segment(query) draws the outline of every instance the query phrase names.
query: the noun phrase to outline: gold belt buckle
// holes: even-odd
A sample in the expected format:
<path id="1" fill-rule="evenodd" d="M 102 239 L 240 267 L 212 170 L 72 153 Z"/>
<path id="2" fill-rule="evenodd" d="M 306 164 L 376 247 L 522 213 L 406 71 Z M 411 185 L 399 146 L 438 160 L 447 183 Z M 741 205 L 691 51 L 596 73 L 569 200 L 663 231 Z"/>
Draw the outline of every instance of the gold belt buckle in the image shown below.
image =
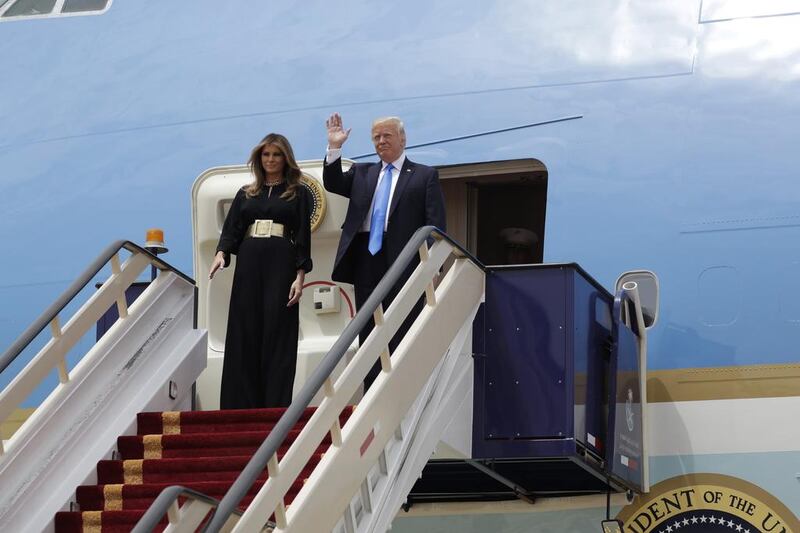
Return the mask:
<path id="1" fill-rule="evenodd" d="M 273 222 L 270 218 L 266 220 L 257 220 L 256 223 L 255 234 L 261 236 L 269 238 L 272 234 L 272 226 Z"/>

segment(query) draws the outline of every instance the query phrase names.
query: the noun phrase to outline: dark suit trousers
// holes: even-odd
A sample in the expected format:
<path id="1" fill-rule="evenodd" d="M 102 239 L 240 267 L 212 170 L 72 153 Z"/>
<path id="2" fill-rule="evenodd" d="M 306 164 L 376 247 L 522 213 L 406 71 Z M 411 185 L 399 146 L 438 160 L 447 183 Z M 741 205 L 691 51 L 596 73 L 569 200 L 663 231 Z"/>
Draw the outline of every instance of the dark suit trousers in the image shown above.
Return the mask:
<path id="1" fill-rule="evenodd" d="M 362 232 L 355 235 L 352 245 L 355 260 L 354 279 L 354 284 L 356 307 L 360 310 L 389 268 L 383 249 L 373 256 L 368 249 L 369 233 Z M 422 309 L 425 300 L 421 297 L 389 343 L 390 353 L 394 352 L 399 343 Z M 409 268 L 393 287 L 383 302 L 383 308 L 385 312 L 405 283 L 414 268 Z M 378 359 L 367 375 L 364 382 L 365 392 L 381 371 L 380 360 Z M 359 342 L 362 346 L 374 326 L 374 319 L 371 317 L 368 323 L 359 334 Z"/>

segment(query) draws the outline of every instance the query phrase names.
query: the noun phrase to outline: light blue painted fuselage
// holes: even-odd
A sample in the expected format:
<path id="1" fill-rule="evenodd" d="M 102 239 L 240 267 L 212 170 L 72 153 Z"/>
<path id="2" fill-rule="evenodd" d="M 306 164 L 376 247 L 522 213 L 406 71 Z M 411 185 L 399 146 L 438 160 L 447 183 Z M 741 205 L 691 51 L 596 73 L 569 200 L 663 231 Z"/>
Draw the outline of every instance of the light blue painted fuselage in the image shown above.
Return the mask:
<path id="1" fill-rule="evenodd" d="M 716 0 L 646 0 L 465 2 L 461 0 L 385 2 L 311 0 L 300 2 L 118 0 L 101 16 L 35 19 L 0 23 L 0 214 L 4 261 L 0 261 L 0 345 L 7 346 L 109 242 L 123 238 L 141 242 L 148 227 L 165 229 L 170 263 L 191 274 L 190 186 L 208 167 L 245 162 L 253 145 L 268 131 L 283 132 L 292 142 L 298 160 L 322 158 L 326 146 L 324 119 L 336 110 L 353 129 L 344 156 L 370 153 L 369 124 L 375 116 L 400 115 L 412 144 L 573 116 L 582 118 L 416 149 L 409 156 L 430 166 L 536 157 L 548 167 L 545 262 L 577 262 L 609 289 L 621 271 L 644 267 L 657 273 L 661 284 L 660 318 L 649 339 L 651 370 L 797 362 L 800 337 L 800 153 L 797 121 L 800 113 L 800 8 L 781 1 L 752 3 Z"/>
<path id="2" fill-rule="evenodd" d="M 651 2 L 406 2 L 402 4 L 309 2 L 289 3 L 155 1 L 117 2 L 105 15 L 2 22 L 2 83 L 0 87 L 0 199 L 4 220 L 0 227 L 6 260 L 0 263 L 0 338 L 6 346 L 96 252 L 118 237 L 142 242 L 146 227 L 164 227 L 172 263 L 191 272 L 189 189 L 195 177 L 211 166 L 244 162 L 252 145 L 267 131 L 284 132 L 293 142 L 298 159 L 320 158 L 325 151 L 324 118 L 337 110 L 355 130 L 346 150 L 352 155 L 370 152 L 369 123 L 374 116 L 396 114 L 405 118 L 410 144 L 575 115 L 582 119 L 441 145 L 412 152 L 414 158 L 434 165 L 535 157 L 547 166 L 549 177 L 545 261 L 577 261 L 608 287 L 622 270 L 643 266 L 658 273 L 662 284 L 661 325 L 651 337 L 651 369 L 796 361 L 800 318 L 800 251 L 793 244 L 800 236 L 797 129 L 800 106 L 800 18 L 768 6 L 724 9 L 698 0 Z"/>

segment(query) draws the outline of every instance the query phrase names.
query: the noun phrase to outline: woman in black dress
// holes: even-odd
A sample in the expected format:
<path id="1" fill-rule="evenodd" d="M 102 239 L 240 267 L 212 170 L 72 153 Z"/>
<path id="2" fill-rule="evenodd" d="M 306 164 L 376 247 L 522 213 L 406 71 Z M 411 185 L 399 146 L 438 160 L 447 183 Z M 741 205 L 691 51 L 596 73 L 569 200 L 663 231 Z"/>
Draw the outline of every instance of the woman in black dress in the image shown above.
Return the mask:
<path id="1" fill-rule="evenodd" d="M 229 264 L 231 254 L 238 255 L 231 293 L 225 347 L 220 402 L 221 409 L 289 406 L 291 401 L 296 365 L 299 319 L 297 303 L 301 297 L 305 275 L 312 267 L 310 248 L 310 217 L 313 201 L 309 192 L 300 182 L 301 173 L 288 140 L 282 135 L 270 133 L 252 151 L 248 162 L 256 181 L 237 192 L 224 223 L 216 254 L 209 273 L 209 279 L 221 268 Z"/>

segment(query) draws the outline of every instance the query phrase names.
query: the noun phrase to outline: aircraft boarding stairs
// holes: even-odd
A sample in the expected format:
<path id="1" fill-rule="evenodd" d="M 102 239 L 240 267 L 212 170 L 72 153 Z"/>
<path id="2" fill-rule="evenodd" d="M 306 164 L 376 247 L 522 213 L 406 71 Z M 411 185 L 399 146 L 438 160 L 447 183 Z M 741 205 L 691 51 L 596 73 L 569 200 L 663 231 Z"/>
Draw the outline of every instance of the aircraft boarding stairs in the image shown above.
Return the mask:
<path id="1" fill-rule="evenodd" d="M 569 495 L 646 488 L 646 455 L 643 441 L 637 457 L 625 456 L 624 469 L 613 439 L 615 412 L 636 420 L 641 432 L 641 355 L 646 347 L 635 323 L 642 317 L 634 286 L 612 298 L 576 265 L 543 266 L 533 280 L 524 274 L 531 269 L 487 270 L 437 229 L 422 227 L 287 409 L 187 412 L 185 395 L 166 401 L 162 396 L 201 371 L 196 346 L 202 345 L 205 357 L 205 334 L 184 323 L 185 332 L 196 344 L 160 354 L 161 366 L 193 368 L 179 380 L 165 369 L 130 377 L 130 383 L 116 385 L 128 392 L 146 382 L 156 384 L 145 402 L 145 390 L 116 413 L 98 413 L 94 422 L 79 415 L 70 423 L 95 444 L 89 451 L 75 445 L 90 440 L 74 435 L 72 446 L 44 447 L 38 456 L 60 454 L 43 470 L 31 459 L 16 469 L 32 473 L 17 483 L 19 496 L 0 509 L 0 525 L 20 525 L 22 530 L 91 531 L 331 531 L 344 533 L 388 530 L 400 506 L 417 501 L 504 497 L 503 491 L 528 500 L 545 495 Z M 117 261 L 106 298 L 96 308 L 120 299 L 127 285 L 114 277 L 138 256 L 158 265 L 162 273 L 140 298 L 146 303 L 167 279 L 184 281 L 167 264 L 138 250 L 120 269 Z M 377 326 L 335 380 L 331 374 L 371 315 Z M 422 294 L 427 303 L 391 357 L 387 344 Z M 417 254 L 421 262 L 385 314 L 379 302 Z M 555 379 L 551 387 L 542 381 L 494 395 L 510 371 L 534 380 L 540 371 Z M 529 345 L 563 355 L 561 361 L 546 359 L 535 373 L 519 356 Z M 349 405 L 375 360 L 380 360 L 383 371 L 356 406 Z M 9 443 L 9 453 L 0 458 L 0 481 L 17 460 L 7 460 L 30 431 L 23 427 Z M 458 458 L 427 463 L 442 438 Z M 614 406 L 616 374 L 637 385 Z M 550 312 L 536 294 L 554 290 L 563 304 Z M 569 319 L 573 306 L 591 302 L 590 318 Z M 107 333 L 119 343 L 128 337 L 124 319 Z M 52 417 L 38 424 L 37 412 L 26 426 L 41 429 L 58 424 Z M 63 472 L 54 492 L 48 481 L 51 470 Z M 64 395 L 72 381 L 62 382 L 50 397 Z M 524 327 L 537 322 L 549 324 L 544 333 Z M 519 420 L 540 419 L 519 434 Z M 551 336 L 550 329 L 559 327 L 576 335 Z M 317 408 L 308 407 L 319 390 L 325 393 Z M 466 480 L 481 489 L 460 494 Z M 532 406 L 525 391 L 543 393 Z M 141 313 L 157 327 L 166 319 Z M 485 287 L 497 295 L 482 302 Z M 596 351 L 575 357 L 585 345 Z M 145 308 L 136 301 L 128 316 Z M 47 487 L 47 497 L 32 488 Z M 86 401 L 96 406 L 99 395 Z M 39 448 L 28 438 L 26 446 Z M 69 510 L 70 500 L 80 508 Z M 445 263 L 450 263 L 436 284 Z"/>
<path id="2" fill-rule="evenodd" d="M 120 241 L 109 246 L 47 310 L 0 356 L 0 372 L 10 372 L 13 377 L 0 393 L 0 421 L 5 421 L 33 393 L 51 385 L 46 378 L 58 375 L 53 389 L 11 437 L 0 444 L 0 531 L 17 532 L 52 531 L 54 513 L 70 506 L 77 486 L 95 482 L 94 470 L 98 460 L 111 458 L 117 436 L 131 433 L 138 412 L 162 410 L 169 411 L 187 410 L 192 407 L 193 384 L 206 365 L 206 332 L 194 328 L 196 293 L 194 281 L 133 243 Z M 151 264 L 160 273 L 132 305 L 125 292 Z M 112 307 L 121 318 L 83 354 L 84 337 L 94 337 L 96 325 Z M 96 275 L 110 269 L 110 276 L 96 291 L 89 285 Z M 66 320 L 67 312 L 79 304 L 87 289 L 92 295 Z"/>

